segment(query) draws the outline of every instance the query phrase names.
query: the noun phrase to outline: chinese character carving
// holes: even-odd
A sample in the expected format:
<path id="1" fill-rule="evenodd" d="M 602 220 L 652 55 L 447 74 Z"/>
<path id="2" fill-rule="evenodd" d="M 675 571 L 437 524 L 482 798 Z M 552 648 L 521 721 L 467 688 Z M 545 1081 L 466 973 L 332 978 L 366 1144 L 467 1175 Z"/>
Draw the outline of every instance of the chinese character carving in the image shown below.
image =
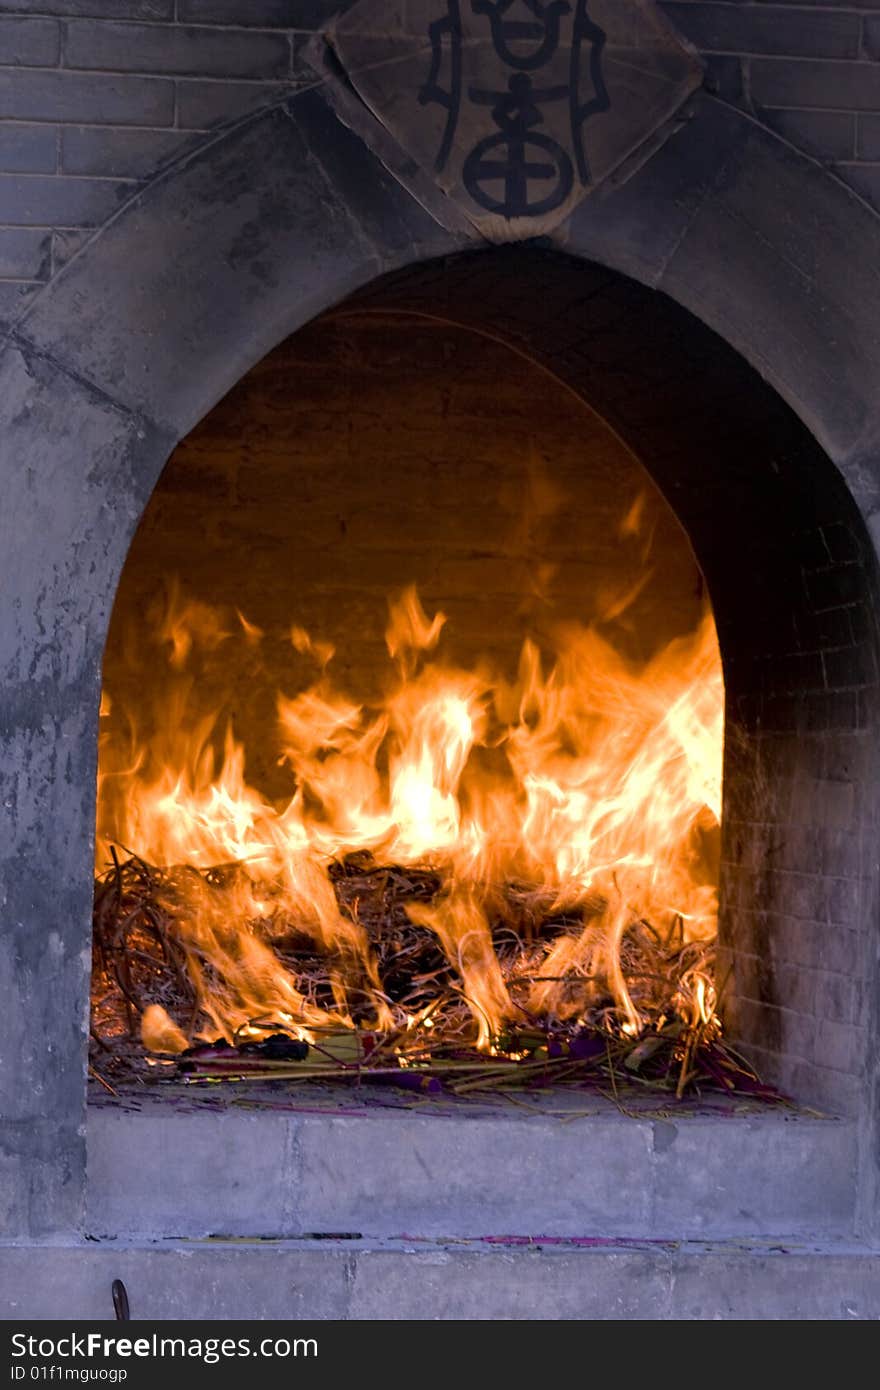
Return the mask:
<path id="1" fill-rule="evenodd" d="M 549 136 L 535 129 L 543 120 L 542 103 L 567 99 L 567 87 L 535 89 L 528 73 L 519 72 L 509 77 L 507 93 L 469 88 L 471 101 L 492 105 L 492 116 L 500 132 L 483 138 L 466 157 L 462 170 L 462 180 L 471 197 L 483 208 L 508 218 L 539 215 L 552 210 L 565 201 L 571 189 L 573 178 L 572 163 L 565 149 Z"/>
<path id="2" fill-rule="evenodd" d="M 339 20 L 330 40 L 355 90 L 407 152 L 486 235 L 499 240 L 537 235 L 566 217 L 578 202 L 647 141 L 656 144 L 702 76 L 699 62 L 650 0 L 409 0 L 405 10 L 391 0 L 363 0 Z M 379 59 L 384 24 L 388 59 Z"/>

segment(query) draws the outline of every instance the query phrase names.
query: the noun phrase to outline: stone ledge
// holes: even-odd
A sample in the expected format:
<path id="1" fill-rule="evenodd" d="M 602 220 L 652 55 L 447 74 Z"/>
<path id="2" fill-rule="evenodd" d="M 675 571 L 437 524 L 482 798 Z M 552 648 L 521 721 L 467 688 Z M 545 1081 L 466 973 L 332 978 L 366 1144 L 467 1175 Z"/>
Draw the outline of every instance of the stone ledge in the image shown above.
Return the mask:
<path id="1" fill-rule="evenodd" d="M 623 1115 L 600 1096 L 561 1093 L 533 1115 L 498 1101 L 471 1106 L 440 1100 L 409 1109 L 361 1092 L 357 1097 L 282 1094 L 221 1108 L 174 1092 L 160 1099 L 143 1098 L 135 1109 L 109 1103 L 90 1107 L 88 1126 L 88 1230 L 93 1237 L 296 1236 L 343 1233 L 378 1239 L 415 1233 L 428 1237 L 614 1237 L 847 1236 L 853 1229 L 856 1125 L 782 1109 L 733 1115 L 722 1109 L 675 1113 L 673 1119 Z"/>
<path id="2" fill-rule="evenodd" d="M 118 1277 L 126 1283 L 134 1320 L 316 1319 L 393 1320 L 515 1319 L 520 1320 L 875 1320 L 880 1317 L 880 1252 L 849 1244 L 609 1241 L 587 1245 L 566 1242 L 509 1247 L 470 1241 L 357 1242 L 312 1240 L 293 1242 L 171 1242 L 159 1244 L 104 1242 L 62 1246 L 0 1247 L 0 1315 L 4 1320 L 105 1319 L 112 1317 L 111 1284 Z"/>

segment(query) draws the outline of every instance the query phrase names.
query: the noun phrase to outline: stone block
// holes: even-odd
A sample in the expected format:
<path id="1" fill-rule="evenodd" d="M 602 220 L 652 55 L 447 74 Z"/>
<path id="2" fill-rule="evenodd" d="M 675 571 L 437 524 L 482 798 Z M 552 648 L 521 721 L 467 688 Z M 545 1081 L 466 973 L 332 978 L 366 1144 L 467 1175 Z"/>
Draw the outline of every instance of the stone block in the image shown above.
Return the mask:
<path id="1" fill-rule="evenodd" d="M 60 27 L 56 19 L 45 17 L 5 17 L 0 14 L 0 53 L 4 66 L 20 66 L 53 67 L 59 62 L 60 46 Z"/>
<path id="2" fill-rule="evenodd" d="M 113 1240 L 108 1242 L 50 1248 L 0 1249 L 0 1309 L 3 1317 L 16 1321 L 59 1319 L 96 1322 L 113 1318 L 112 1282 L 119 1277 L 125 1283 L 133 1319 L 151 1321 L 298 1321 L 302 1319 L 338 1319 L 346 1317 L 350 1302 L 351 1256 L 346 1244 L 281 1247 L 272 1243 L 172 1242 L 160 1246 Z"/>
<path id="3" fill-rule="evenodd" d="M 307 1116 L 298 1124 L 298 1144 L 302 1161 L 301 1219 L 308 1230 L 357 1230 L 369 1234 L 485 1235 L 590 1233 L 599 1230 L 612 1234 L 647 1231 L 649 1224 L 648 1157 L 651 1131 L 644 1125 L 621 1126 L 612 1118 L 565 1124 L 492 1117 L 454 1119 L 397 1115 L 387 1110 L 379 1117 L 327 1120 Z"/>
<path id="4" fill-rule="evenodd" d="M 861 20 L 858 14 L 830 9 L 807 11 L 792 10 L 783 4 L 763 3 L 757 6 L 725 3 L 676 3 L 672 0 L 664 0 L 662 7 L 668 18 L 701 50 L 731 53 L 828 58 L 855 58 L 859 56 Z"/>
<path id="5" fill-rule="evenodd" d="M 865 1030 L 851 1024 L 834 1022 L 829 1019 L 820 1019 L 817 1025 L 814 1043 L 814 1059 L 827 1069 L 860 1076 L 864 1062 L 866 1047 Z"/>
<path id="6" fill-rule="evenodd" d="M 116 19 L 140 19 L 152 21 L 173 20 L 175 0 L 0 0 L 0 12 L 13 11 L 20 14 L 27 13 L 45 14 L 51 3 L 51 12 L 59 17 L 78 16 L 101 17 Z"/>
<path id="7" fill-rule="evenodd" d="M 712 1131 L 712 1121 L 699 1119 L 662 1125 L 674 1131 L 654 1153 L 655 1176 L 652 1233 L 656 1236 L 684 1235 L 689 1238 L 761 1232 L 768 1236 L 811 1230 L 816 1235 L 846 1231 L 852 1227 L 856 1153 L 853 1126 L 843 1121 L 767 1115 L 727 1123 L 723 1138 Z"/>
<path id="8" fill-rule="evenodd" d="M 291 1210 L 297 1196 L 299 1174 L 290 1150 L 290 1125 L 285 1115 L 247 1111 L 205 1112 L 193 1115 L 151 1104 L 146 1120 L 129 1120 L 112 1108 L 97 1108 L 90 1113 L 88 1137 L 88 1197 L 85 1229 L 93 1236 L 145 1235 L 192 1236 L 281 1236 L 292 1233 Z"/>
<path id="9" fill-rule="evenodd" d="M 756 58 L 751 61 L 751 91 L 753 100 L 761 106 L 805 108 L 842 109 L 854 111 L 880 111 L 880 69 L 869 64 L 790 58 Z"/>
<path id="10" fill-rule="evenodd" d="M 179 0 L 179 17 L 182 21 L 200 24 L 212 24 L 274 28 L 291 28 L 310 31 L 319 29 L 333 17 L 346 9 L 353 0 Z"/>
<path id="11" fill-rule="evenodd" d="M 64 121 L 156 126 L 172 125 L 174 113 L 174 83 L 167 79 L 113 74 L 84 74 L 60 70 L 0 69 L 0 118 L 28 121 Z"/>
<path id="12" fill-rule="evenodd" d="M 727 1319 L 800 1321 L 873 1319 L 880 1278 L 880 1262 L 871 1252 L 855 1250 L 846 1254 L 818 1257 L 810 1251 L 781 1245 L 766 1253 L 757 1249 L 710 1258 L 684 1252 L 676 1262 L 676 1277 L 671 1303 L 671 1318 L 684 1320 Z"/>
<path id="13" fill-rule="evenodd" d="M 650 1238 L 848 1232 L 854 1216 L 855 1128 L 849 1121 L 821 1120 L 783 1110 L 742 1117 L 687 1113 L 662 1122 L 621 1115 L 603 1097 L 565 1094 L 514 1117 L 498 1100 L 471 1106 L 441 1101 L 417 1112 L 380 1103 L 368 1088 L 361 1102 L 318 1092 L 301 1114 L 292 1096 L 289 1110 L 227 1110 L 150 1098 L 137 1111 L 109 1103 L 90 1106 L 88 1127 L 89 1181 L 87 1229 L 91 1235 L 176 1236 L 351 1237 L 375 1239 L 444 1238 Z"/>
<path id="14" fill-rule="evenodd" d="M 289 76 L 291 57 L 290 43 L 284 34 L 241 32 L 229 33 L 205 27 L 143 25 L 84 20 L 70 20 L 66 27 L 65 61 L 72 68 L 148 74 L 257 79 L 278 79 Z"/>
<path id="15" fill-rule="evenodd" d="M 548 1248 L 530 1251 L 515 1248 L 490 1250 L 415 1249 L 408 1252 L 365 1250 L 356 1258 L 349 1316 L 354 1320 L 392 1319 L 455 1320 L 477 1317 L 484 1320 L 583 1320 L 639 1317 L 641 1310 L 652 1310 L 645 1315 L 663 1319 L 669 1307 L 671 1281 L 663 1259 L 656 1252 L 622 1249 L 609 1252 L 588 1270 L 581 1250 Z"/>
<path id="16" fill-rule="evenodd" d="M 32 125 L 16 122 L 0 126 L 0 171 L 10 173 L 51 173 L 55 171 L 57 158 L 57 133 L 53 125 Z"/>
<path id="17" fill-rule="evenodd" d="M 58 176 L 0 174 L 0 221 L 11 226 L 100 226 L 131 193 L 131 184 L 107 179 L 69 178 Z"/>

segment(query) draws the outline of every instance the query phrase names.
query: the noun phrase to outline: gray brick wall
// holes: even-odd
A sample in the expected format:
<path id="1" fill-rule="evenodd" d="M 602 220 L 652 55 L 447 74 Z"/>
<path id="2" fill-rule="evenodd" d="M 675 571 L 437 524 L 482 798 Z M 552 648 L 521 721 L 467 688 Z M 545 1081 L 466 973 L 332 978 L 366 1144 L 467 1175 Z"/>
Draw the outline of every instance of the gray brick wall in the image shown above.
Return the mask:
<path id="1" fill-rule="evenodd" d="M 0 318 L 22 308 L 95 228 L 161 166 L 204 138 L 204 133 L 311 81 L 301 55 L 305 42 L 346 0 L 0 0 L 0 228 L 5 232 L 0 267 Z M 664 11 L 705 56 L 710 87 L 724 99 L 745 108 L 798 147 L 823 161 L 864 197 L 880 209 L 880 0 L 662 0 Z M 21 235 L 25 227 L 42 236 Z"/>
<path id="2" fill-rule="evenodd" d="M 0 317 L 22 307 L 86 240 L 140 185 L 166 163 L 205 138 L 203 133 L 284 95 L 309 80 L 301 59 L 302 46 L 338 6 L 331 0 L 0 0 Z"/>
<path id="3" fill-rule="evenodd" d="M 823 162 L 872 204 L 880 209 L 880 4 L 875 0 L 716 0 L 660 0 L 669 18 L 698 47 L 707 63 L 709 82 L 720 96 L 744 108 L 796 146 Z"/>

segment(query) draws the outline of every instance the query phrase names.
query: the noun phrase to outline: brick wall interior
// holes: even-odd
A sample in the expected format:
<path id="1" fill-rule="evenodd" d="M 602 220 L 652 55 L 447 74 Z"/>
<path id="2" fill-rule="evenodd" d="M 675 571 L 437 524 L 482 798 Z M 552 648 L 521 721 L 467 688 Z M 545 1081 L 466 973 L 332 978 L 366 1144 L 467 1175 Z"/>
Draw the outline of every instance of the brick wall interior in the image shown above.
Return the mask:
<path id="1" fill-rule="evenodd" d="M 306 40 L 345 4 L 337 0 L 0 0 L 0 322 L 14 320 L 87 238 L 166 163 L 204 142 L 214 129 L 314 81 L 302 55 Z M 880 206 L 880 3 L 876 0 L 709 0 L 663 0 L 662 9 L 703 54 L 709 91 L 742 109 L 821 162 L 874 206 Z"/>
<path id="2" fill-rule="evenodd" d="M 235 609 L 266 633 L 259 646 L 230 640 L 198 658 L 198 704 L 223 705 L 248 747 L 248 773 L 268 795 L 290 795 L 289 777 L 277 764 L 275 691 L 293 693 L 315 678 L 316 664 L 293 649 L 289 631 L 294 623 L 335 647 L 334 676 L 357 700 L 374 698 L 390 672 L 384 641 L 388 595 L 416 582 L 428 613 L 441 608 L 449 617 L 441 652 L 472 667 L 484 656 L 512 678 L 524 635 L 546 637 L 557 623 L 598 619 L 648 578 L 621 618 L 603 628 L 631 657 L 645 658 L 698 623 L 704 599 L 702 578 L 679 522 L 632 454 L 583 401 L 528 359 L 492 337 L 461 327 L 375 307 L 326 315 L 286 341 L 251 372 L 173 452 L 139 526 L 120 582 L 105 657 L 105 687 L 112 696 L 104 731 L 120 733 L 123 708 L 136 709 L 150 732 L 154 697 L 166 694 L 164 647 L 153 626 L 166 610 L 168 580 L 178 579 L 183 596 L 219 607 L 225 631 L 240 632 Z M 644 499 L 638 532 L 623 536 L 621 523 L 639 497 Z"/>

